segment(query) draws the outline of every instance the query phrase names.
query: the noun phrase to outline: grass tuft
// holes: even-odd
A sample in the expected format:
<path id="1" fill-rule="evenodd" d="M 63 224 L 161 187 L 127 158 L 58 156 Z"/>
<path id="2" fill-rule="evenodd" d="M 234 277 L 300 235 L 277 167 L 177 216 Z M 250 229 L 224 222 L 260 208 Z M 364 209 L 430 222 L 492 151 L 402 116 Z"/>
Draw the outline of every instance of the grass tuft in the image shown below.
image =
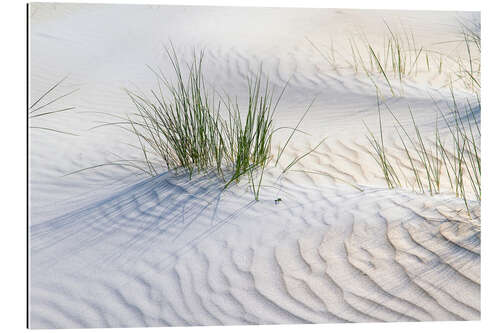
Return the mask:
<path id="1" fill-rule="evenodd" d="M 414 79 L 421 73 L 437 73 L 445 78 L 452 77 L 454 82 L 458 81 L 463 83 L 464 87 L 475 92 L 480 89 L 480 56 L 481 48 L 480 27 L 473 26 L 463 23 L 461 34 L 454 40 L 442 42 L 436 44 L 453 43 L 457 44 L 456 48 L 466 51 L 465 59 L 455 55 L 444 55 L 431 45 L 425 45 L 417 44 L 414 34 L 402 27 L 398 33 L 385 22 L 386 32 L 381 43 L 373 43 L 362 33 L 347 38 L 349 54 L 344 56 L 339 49 L 334 49 L 331 42 L 329 49 L 324 50 L 309 39 L 307 40 L 314 50 L 321 55 L 335 72 L 346 68 L 356 73 L 360 72 L 365 74 L 379 92 L 378 79 L 386 83 L 392 96 L 403 95 L 403 81 L 407 79 Z M 399 89 L 397 89 L 394 80 L 399 81 Z"/>
<path id="2" fill-rule="evenodd" d="M 143 160 L 143 166 L 137 167 L 153 177 L 160 169 L 186 170 L 191 178 L 193 174 L 215 172 L 225 183 L 224 189 L 240 180 L 244 176 L 248 177 L 249 184 L 256 200 L 259 199 L 264 170 L 273 157 L 271 151 L 273 134 L 278 130 L 290 128 L 274 128 L 274 119 L 278 105 L 284 93 L 286 85 L 277 94 L 260 70 L 256 76 L 247 78 L 248 94 L 247 103 L 241 104 L 236 98 L 232 99 L 228 96 L 223 97 L 214 90 L 208 88 L 203 75 L 203 52 L 194 55 L 193 62 L 186 68 L 182 68 L 173 46 L 166 51 L 175 74 L 174 80 L 169 79 L 161 72 L 154 71 L 158 81 L 158 89 L 150 91 L 150 97 L 130 91 L 126 91 L 137 111 L 126 120 L 129 126 L 128 130 L 137 137 Z M 309 110 L 310 106 L 292 131 L 284 147 L 278 152 L 276 164 L 293 135 L 300 131 L 298 127 Z M 307 156 L 311 151 L 300 158 Z"/>
<path id="3" fill-rule="evenodd" d="M 474 200 L 481 201 L 481 175 L 480 124 L 474 113 L 480 112 L 480 102 L 474 107 L 468 102 L 465 110 L 459 110 L 452 90 L 453 102 L 449 115 L 445 115 L 440 109 L 436 116 L 436 121 L 433 139 L 424 140 L 421 131 L 416 122 L 411 109 L 409 111 L 412 122 L 409 126 L 403 125 L 395 114 L 384 104 L 394 120 L 396 132 L 405 153 L 404 163 L 408 165 L 414 178 L 414 184 L 410 185 L 422 193 L 427 193 L 431 195 L 441 193 L 445 182 L 441 179 L 444 173 L 449 186 L 447 188 L 452 190 L 456 197 L 462 198 L 469 214 L 469 202 L 472 198 L 469 195 L 472 190 Z M 384 138 L 379 107 L 379 125 L 380 137 L 376 137 L 370 129 L 366 126 L 369 133 L 367 137 L 374 151 L 373 155 L 382 172 L 389 188 L 402 187 L 400 180 L 405 176 L 400 168 L 397 172 L 393 165 L 397 162 L 388 158 L 387 150 L 384 144 Z M 445 130 L 451 139 L 449 143 L 445 142 L 442 131 L 438 127 L 438 119 L 445 124 Z"/>

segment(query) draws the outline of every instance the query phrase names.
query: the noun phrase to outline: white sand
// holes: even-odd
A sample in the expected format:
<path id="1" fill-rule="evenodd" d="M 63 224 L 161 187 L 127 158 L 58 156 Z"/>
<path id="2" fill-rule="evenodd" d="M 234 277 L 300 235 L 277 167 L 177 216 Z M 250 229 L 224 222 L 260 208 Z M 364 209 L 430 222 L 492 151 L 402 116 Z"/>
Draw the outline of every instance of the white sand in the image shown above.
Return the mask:
<path id="1" fill-rule="evenodd" d="M 388 190 L 374 159 L 370 155 L 363 120 L 374 130 L 379 126 L 375 90 L 367 75 L 344 68 L 334 71 L 308 40 L 327 49 L 331 39 L 337 50 L 348 50 L 348 37 L 363 32 L 375 45 L 386 32 L 384 20 L 395 29 L 411 30 L 420 44 L 455 57 L 466 55 L 466 49 L 439 42 L 455 40 L 460 32 L 458 20 L 480 20 L 477 13 L 230 8 L 68 5 L 33 5 L 31 9 L 31 96 L 35 99 L 60 78 L 70 75 L 60 88 L 62 93 L 80 89 L 53 106 L 76 106 L 75 110 L 44 119 L 33 119 L 32 124 L 79 134 L 75 136 L 30 130 L 30 205 L 31 241 L 30 325 L 35 328 L 112 327 L 146 326 L 437 320 L 477 320 L 480 316 L 480 203 L 471 202 L 472 219 L 465 214 L 463 201 L 447 193 L 432 197 L 405 190 Z M 261 62 L 272 83 L 280 87 L 290 78 L 290 83 L 279 108 L 277 125 L 293 127 L 314 96 L 318 97 L 301 128 L 313 135 L 299 135 L 277 167 L 266 171 L 265 184 L 276 186 L 263 188 L 261 200 L 255 203 L 244 182 L 225 191 L 215 177 L 201 176 L 189 179 L 168 172 L 152 179 L 126 168 L 104 167 L 64 177 L 68 172 L 118 159 L 139 157 L 127 144 L 136 142 L 126 132 L 110 126 L 87 130 L 113 118 L 97 112 L 125 115 L 135 110 L 122 88 L 153 88 L 155 78 L 145 65 L 169 69 L 163 45 L 171 40 L 180 56 L 188 60 L 193 47 L 206 49 L 205 67 L 208 80 L 232 95 L 246 96 L 245 74 L 256 71 Z M 382 77 L 377 79 L 387 103 L 405 124 L 411 122 L 407 109 L 410 104 L 423 133 L 433 133 L 436 110 L 433 99 L 444 108 L 452 99 L 445 84 L 454 69 L 448 63 L 442 74 L 426 71 L 403 83 L 403 96 L 391 97 Z M 279 173 L 294 158 L 327 136 L 326 142 L 313 154 L 299 163 L 294 170 L 321 171 L 331 176 L 293 171 L 278 180 Z M 473 97 L 471 91 L 457 84 L 454 91 L 459 104 Z M 403 159 L 403 148 L 390 136 L 387 143 L 393 157 Z M 394 126 L 387 113 L 382 117 L 387 130 Z"/>

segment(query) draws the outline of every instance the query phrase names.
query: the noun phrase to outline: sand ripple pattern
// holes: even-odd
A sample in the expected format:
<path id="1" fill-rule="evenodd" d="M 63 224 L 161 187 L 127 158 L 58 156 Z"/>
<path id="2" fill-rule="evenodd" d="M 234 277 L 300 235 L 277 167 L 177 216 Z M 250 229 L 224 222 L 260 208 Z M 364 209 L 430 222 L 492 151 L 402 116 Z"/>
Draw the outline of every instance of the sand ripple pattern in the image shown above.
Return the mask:
<path id="1" fill-rule="evenodd" d="M 379 125 L 374 85 L 364 74 L 333 70 L 307 39 L 325 47 L 332 35 L 339 50 L 348 50 L 339 38 L 358 32 L 344 27 L 361 25 L 359 32 L 366 31 L 371 40 L 383 38 L 386 23 L 404 23 L 429 44 L 455 39 L 457 31 L 456 16 L 437 12 L 364 12 L 352 10 L 144 6 L 120 6 L 119 16 L 114 5 L 48 4 L 31 6 L 31 92 L 34 99 L 59 79 L 71 73 L 63 88 L 80 90 L 64 99 L 63 107 L 76 106 L 75 112 L 63 113 L 47 120 L 47 126 L 74 132 L 80 136 L 59 136 L 30 131 L 30 323 L 32 328 L 69 328 L 396 321 L 473 320 L 480 319 L 480 204 L 471 203 L 472 218 L 466 217 L 462 201 L 450 196 L 425 196 L 401 190 L 380 189 L 386 185 L 370 152 L 364 122 L 375 131 Z M 289 83 L 276 119 L 279 126 L 294 127 L 313 98 L 316 102 L 300 128 L 313 136 L 298 136 L 276 168 L 266 173 L 266 181 L 275 179 L 292 159 L 313 148 L 324 136 L 329 138 L 316 152 L 300 162 L 275 188 L 264 188 L 259 202 L 255 202 L 243 183 L 222 192 L 223 185 L 211 175 L 189 179 L 167 173 L 138 183 L 129 170 L 103 168 L 62 178 L 67 173 L 115 159 L 114 152 L 126 159 L 136 159 L 128 144 L 137 144 L 124 131 L 110 126 L 89 130 L 97 125 L 116 120 L 105 113 L 122 117 L 135 111 L 122 88 L 140 88 L 144 92 L 157 85 L 146 65 L 165 67 L 168 62 L 163 47 L 169 40 L 174 44 L 180 58 L 188 60 L 194 49 L 204 49 L 207 83 L 244 100 L 247 93 L 247 74 L 256 74 L 261 65 L 274 87 Z M 387 103 L 405 125 L 412 121 L 404 112 L 410 103 L 424 135 L 435 129 L 436 104 L 445 110 L 452 97 L 433 73 L 426 79 L 404 82 L 404 99 L 390 95 L 382 77 L 376 78 Z M 409 174 L 407 189 L 414 183 L 400 143 L 388 138 L 389 155 Z M 386 113 L 383 126 L 393 129 L 393 119 Z M 456 89 L 457 101 L 471 97 Z M 299 174 L 300 169 L 317 172 Z"/>
<path id="2" fill-rule="evenodd" d="M 472 220 L 464 218 L 460 200 L 448 197 L 429 197 L 406 192 L 365 188 L 362 193 L 347 186 L 310 188 L 292 184 L 283 189 L 281 203 L 274 204 L 276 193 L 266 192 L 260 202 L 252 202 L 251 195 L 240 186 L 222 193 L 220 183 L 209 177 L 200 177 L 189 181 L 183 177 L 164 174 L 128 188 L 107 199 L 31 228 L 31 326 L 36 328 L 105 327 L 351 322 L 453 320 L 478 320 L 480 316 L 480 206 L 474 208 Z"/>

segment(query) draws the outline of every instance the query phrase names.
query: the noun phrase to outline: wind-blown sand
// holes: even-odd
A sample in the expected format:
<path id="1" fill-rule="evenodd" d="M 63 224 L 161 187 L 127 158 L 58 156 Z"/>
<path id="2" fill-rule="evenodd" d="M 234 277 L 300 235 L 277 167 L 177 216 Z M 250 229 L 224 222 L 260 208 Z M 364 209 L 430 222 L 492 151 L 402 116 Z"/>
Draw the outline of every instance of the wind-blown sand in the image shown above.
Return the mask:
<path id="1" fill-rule="evenodd" d="M 386 28 L 384 20 L 392 27 L 406 27 L 424 45 L 458 56 L 466 51 L 449 42 L 460 33 L 459 20 L 479 21 L 478 13 L 232 8 L 31 4 L 31 95 L 34 100 L 63 76 L 70 75 L 60 88 L 62 93 L 80 89 L 54 104 L 77 108 L 46 119 L 32 119 L 32 123 L 75 133 L 79 136 L 30 130 L 30 327 L 43 328 L 107 327 L 396 321 L 471 320 L 480 319 L 480 204 L 472 201 L 470 218 L 462 201 L 448 192 L 433 196 L 418 194 L 408 189 L 389 190 L 371 152 L 363 122 L 376 131 L 378 124 L 376 91 L 366 75 L 343 69 L 333 70 L 309 41 L 327 49 L 331 39 L 338 50 L 347 49 L 347 36 L 363 31 L 370 40 L 379 41 Z M 247 72 L 256 72 L 260 64 L 276 86 L 290 82 L 277 113 L 278 126 L 294 126 L 312 99 L 317 97 L 301 128 L 312 135 L 298 135 L 278 165 L 266 171 L 263 188 L 260 200 L 255 202 L 244 181 L 223 191 L 224 184 L 211 174 L 189 178 L 169 171 L 150 179 L 127 168 L 104 167 L 66 176 L 73 171 L 122 158 L 137 158 L 137 152 L 129 148 L 135 139 L 115 126 L 93 127 L 114 119 L 105 113 L 125 115 L 135 111 L 123 88 L 147 90 L 156 84 L 146 64 L 169 71 L 163 45 L 171 41 L 180 56 L 188 59 L 193 47 L 205 49 L 206 77 L 221 90 L 245 98 Z M 378 82 L 387 103 L 406 125 L 411 122 L 407 109 L 409 104 L 424 134 L 434 133 L 436 105 L 444 107 L 452 101 L 445 74 L 431 72 L 403 81 L 404 96 L 391 97 L 381 77 Z M 325 137 L 329 137 L 317 151 L 299 162 L 289 173 L 280 177 L 282 168 Z M 404 153 L 395 136 L 386 141 L 392 156 L 403 164 Z M 454 96 L 462 104 L 473 93 L 457 85 Z M 385 128 L 394 128 L 390 116 L 383 115 Z M 274 141 L 277 146 L 283 137 L 278 136 Z"/>

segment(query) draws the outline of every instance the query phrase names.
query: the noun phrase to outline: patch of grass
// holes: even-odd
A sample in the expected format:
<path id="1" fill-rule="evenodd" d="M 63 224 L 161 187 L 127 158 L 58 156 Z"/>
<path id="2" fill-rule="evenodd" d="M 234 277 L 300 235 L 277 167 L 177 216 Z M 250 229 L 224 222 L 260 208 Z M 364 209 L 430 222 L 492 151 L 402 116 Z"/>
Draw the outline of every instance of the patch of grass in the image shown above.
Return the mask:
<path id="1" fill-rule="evenodd" d="M 402 28 L 398 34 L 385 22 L 387 31 L 381 43 L 373 43 L 363 34 L 354 35 L 347 38 L 349 54 L 344 56 L 340 50 L 333 49 L 332 42 L 328 49 L 321 48 L 312 41 L 307 39 L 312 46 L 331 67 L 335 71 L 342 69 L 349 69 L 357 73 L 362 72 L 371 81 L 379 92 L 378 79 L 386 83 L 392 96 L 403 95 L 402 84 L 405 79 L 412 79 L 417 77 L 419 73 L 428 72 L 436 72 L 440 75 L 445 75 L 446 80 L 449 76 L 454 81 L 461 81 L 466 88 L 476 91 L 480 88 L 480 61 L 481 39 L 476 27 L 472 28 L 463 23 L 462 33 L 456 40 L 439 43 L 457 43 L 457 48 L 463 48 L 467 51 L 465 59 L 453 55 L 445 55 L 437 51 L 430 45 L 425 45 L 418 44 L 413 33 Z M 396 89 L 395 79 L 399 82 L 399 89 Z"/>
<path id="2" fill-rule="evenodd" d="M 214 172 L 225 182 L 225 188 L 246 176 L 255 199 L 259 199 L 264 170 L 273 157 L 271 153 L 273 133 L 284 128 L 274 128 L 274 116 L 287 85 L 276 93 L 261 71 L 254 77 L 248 77 L 248 98 L 245 104 L 228 96 L 222 96 L 213 89 L 208 88 L 203 75 L 203 52 L 195 53 L 193 62 L 183 70 L 173 47 L 166 49 L 175 77 L 172 81 L 161 72 L 155 72 L 158 82 L 158 88 L 150 91 L 150 97 L 127 90 L 128 95 L 138 111 L 117 125 L 127 123 L 131 132 L 137 137 L 143 159 L 141 167 L 134 162 L 135 166 L 150 175 L 156 175 L 159 169 L 186 170 L 191 178 L 192 174 Z M 298 127 L 309 110 L 310 106 L 291 133 L 283 148 L 277 153 L 276 164 L 287 145 L 297 132 L 301 132 Z M 306 157 L 311 151 L 300 157 Z"/>
<path id="3" fill-rule="evenodd" d="M 480 112 L 480 102 L 473 107 L 468 101 L 465 110 L 460 110 L 457 104 L 452 89 L 453 103 L 448 116 L 440 110 L 436 117 L 436 123 L 433 138 L 425 140 L 417 123 L 410 108 L 409 112 L 412 121 L 410 126 L 403 125 L 395 114 L 384 104 L 387 110 L 393 117 L 397 134 L 405 154 L 402 162 L 407 164 L 415 180 L 417 190 L 422 193 L 434 194 L 441 193 L 443 186 L 442 174 L 446 175 L 449 187 L 457 197 L 462 198 L 468 212 L 470 199 L 467 189 L 471 189 L 476 200 L 481 201 L 481 175 L 480 124 L 475 114 Z M 369 133 L 367 137 L 374 151 L 373 156 L 380 168 L 389 188 L 402 187 L 401 179 L 405 176 L 401 169 L 397 170 L 394 166 L 397 162 L 389 158 L 384 142 L 383 130 L 379 107 L 379 127 L 380 137 L 375 136 L 371 130 L 367 127 Z M 443 138 L 443 134 L 438 127 L 438 119 L 445 123 L 445 128 L 451 141 L 447 144 Z"/>

